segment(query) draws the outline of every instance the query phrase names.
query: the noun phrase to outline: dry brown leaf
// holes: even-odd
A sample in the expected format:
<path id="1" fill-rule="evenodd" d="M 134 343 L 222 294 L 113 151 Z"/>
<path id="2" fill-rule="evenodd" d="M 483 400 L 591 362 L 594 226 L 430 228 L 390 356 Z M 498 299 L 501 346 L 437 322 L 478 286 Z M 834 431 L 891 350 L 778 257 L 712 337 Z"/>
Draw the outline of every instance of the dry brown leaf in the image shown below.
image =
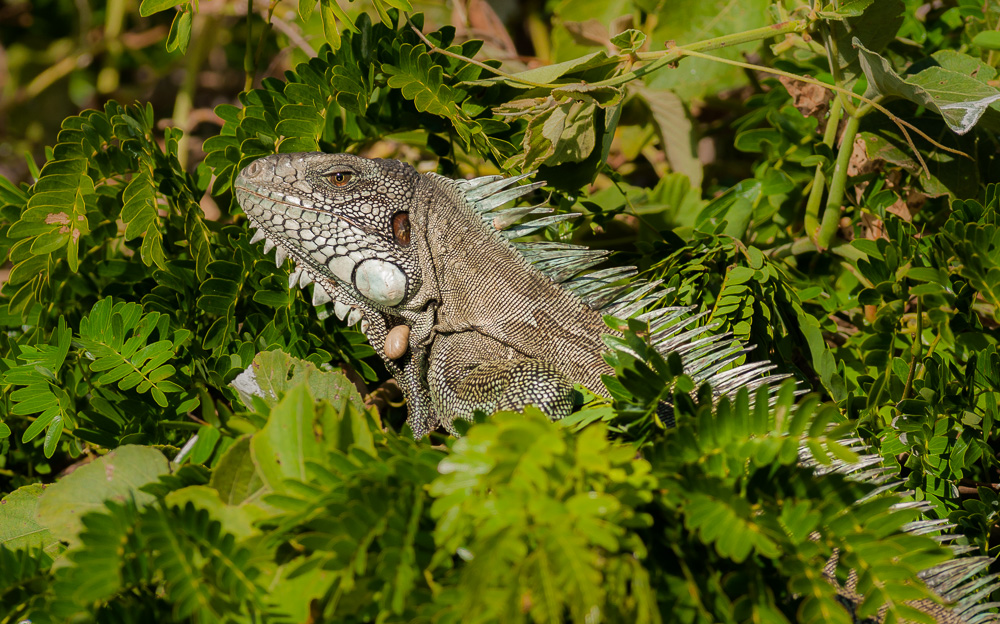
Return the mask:
<path id="1" fill-rule="evenodd" d="M 887 211 L 898 216 L 908 222 L 912 222 L 913 216 L 922 208 L 928 197 L 927 195 L 916 189 L 910 188 L 907 192 L 907 196 L 905 200 L 901 198 L 897 200 L 894 204 L 886 208 Z"/>
<path id="2" fill-rule="evenodd" d="M 821 121 L 824 120 L 829 107 L 829 103 L 832 98 L 832 94 L 828 89 L 782 76 L 778 76 L 779 80 L 793 98 L 793 104 L 804 116 L 813 117 Z"/>

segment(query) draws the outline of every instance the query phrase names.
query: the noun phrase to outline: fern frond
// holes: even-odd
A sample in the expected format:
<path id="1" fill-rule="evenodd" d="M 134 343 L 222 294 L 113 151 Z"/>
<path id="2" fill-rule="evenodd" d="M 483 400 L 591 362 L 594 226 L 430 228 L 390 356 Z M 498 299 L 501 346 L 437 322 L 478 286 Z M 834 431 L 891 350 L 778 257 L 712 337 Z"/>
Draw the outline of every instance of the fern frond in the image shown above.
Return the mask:
<path id="1" fill-rule="evenodd" d="M 475 426 L 454 444 L 452 453 L 439 464 L 440 475 L 429 488 L 435 500 L 430 511 L 437 520 L 435 539 L 443 551 L 456 552 L 463 562 L 454 579 L 458 592 L 455 613 L 477 613 L 482 622 L 518 618 L 526 609 L 535 621 L 586 621 L 588 613 L 603 613 L 610 608 L 626 612 L 622 621 L 659 621 L 660 613 L 650 587 L 642 582 L 641 565 L 630 565 L 630 561 L 644 562 L 646 549 L 636 532 L 650 525 L 651 518 L 641 510 L 660 487 L 645 459 L 636 459 L 633 447 L 608 442 L 603 426 L 591 426 L 576 435 L 547 420 L 539 411 L 529 408 L 524 415 L 499 412 L 488 422 Z M 612 568 L 619 579 L 614 585 L 607 582 Z"/>
<path id="2" fill-rule="evenodd" d="M 263 500 L 280 511 L 265 523 L 272 528 L 268 540 L 276 546 L 293 543 L 301 555 L 288 562 L 292 578 L 305 575 L 318 568 L 326 571 L 328 581 L 339 587 L 324 611 L 325 616 L 338 621 L 367 603 L 399 615 L 412 612 L 415 592 L 421 587 L 422 561 L 432 556 L 427 543 L 421 543 L 420 534 L 426 535 L 425 519 L 428 496 L 425 487 L 437 476 L 436 467 L 443 454 L 433 449 L 420 447 L 412 440 L 383 436 L 371 419 L 358 419 L 353 405 L 341 403 L 336 415 L 324 401 L 314 404 L 310 396 L 294 390 L 272 410 L 271 421 L 261 435 L 265 437 L 285 437 L 301 423 L 308 425 L 303 431 L 322 431 L 332 436 L 332 429 L 366 427 L 367 434 L 351 436 L 356 441 L 348 446 L 343 437 L 336 447 L 332 437 L 318 453 L 306 447 L 294 461 L 304 464 L 289 471 L 296 476 L 279 481 Z M 279 447 L 277 439 L 268 444 L 255 445 L 255 452 L 289 447 L 287 443 Z"/>
<path id="3" fill-rule="evenodd" d="M 174 355 L 172 341 L 161 340 L 147 345 L 150 334 L 160 325 L 161 314 L 154 312 L 143 314 L 140 304 L 121 302 L 116 304 L 108 297 L 98 301 L 80 323 L 80 344 L 94 361 L 90 365 L 90 370 L 104 373 L 94 381 L 98 384 L 117 384 L 121 390 L 135 389 L 139 394 L 149 392 L 157 403 L 164 408 L 167 404 L 166 393 L 177 392 L 182 388 L 168 379 L 175 373 L 175 367 L 167 363 Z"/>
<path id="4" fill-rule="evenodd" d="M 404 43 L 398 47 L 399 65 L 384 63 L 382 69 L 389 77 L 388 84 L 391 88 L 400 89 L 405 98 L 413 101 L 417 110 L 451 118 L 457 118 L 459 114 L 453 90 L 443 83 L 443 68 L 434 63 L 424 44 L 415 45 Z"/>
<path id="5" fill-rule="evenodd" d="M 140 165 L 141 170 L 139 174 L 133 177 L 124 190 L 121 216 L 126 225 L 124 236 L 126 241 L 143 235 L 143 240 L 140 248 L 141 258 L 146 265 L 155 264 L 161 268 L 165 267 L 166 259 L 162 246 L 162 236 L 158 227 L 158 207 L 156 203 L 156 186 L 152 178 L 151 166 L 143 161 Z"/>
<path id="6" fill-rule="evenodd" d="M 136 533 L 140 513 L 134 501 L 126 500 L 120 503 L 110 500 L 105 503 L 105 509 L 85 514 L 81 519 L 84 529 L 79 533 L 80 546 L 67 553 L 72 565 L 58 569 L 56 577 L 56 591 L 63 600 L 69 600 L 81 607 L 109 601 L 124 589 L 132 588 L 150 581 L 149 560 L 144 546 Z"/>
<path id="7" fill-rule="evenodd" d="M 17 389 L 12 390 L 10 397 L 14 404 L 11 411 L 13 415 L 27 416 L 38 414 L 22 435 L 22 442 L 29 442 L 45 431 L 43 450 L 46 457 L 51 457 L 57 447 L 67 418 L 72 414 L 71 400 L 59 382 L 59 374 L 70 348 L 72 333 L 63 318 L 52 337 L 55 344 L 41 345 L 22 345 L 17 360 L 23 363 L 5 372 L 0 383 Z"/>
<path id="8" fill-rule="evenodd" d="M 195 617 L 205 622 L 230 621 L 240 614 L 253 613 L 260 615 L 266 613 L 260 598 L 265 592 L 255 581 L 260 572 L 250 561 L 252 552 L 237 542 L 234 536 L 223 531 L 220 522 L 211 519 L 206 510 L 196 508 L 190 502 L 182 508 L 153 505 L 142 516 L 141 532 L 151 551 L 155 566 L 162 574 L 177 617 Z"/>
<path id="9" fill-rule="evenodd" d="M 745 387 L 733 397 L 719 396 L 705 385 L 697 391 L 697 401 L 685 392 L 693 387 L 673 353 L 666 360 L 633 331 L 625 331 L 623 338 L 608 340 L 618 378 L 608 385 L 623 414 L 635 413 L 650 419 L 665 387 L 680 419 L 675 429 L 667 429 L 646 444 L 644 453 L 658 469 L 660 491 L 669 493 L 656 501 L 668 523 L 681 523 L 720 557 L 708 569 L 739 567 L 752 556 L 756 567 L 765 560 L 783 575 L 791 594 L 783 603 L 772 596 L 760 599 L 754 607 L 783 611 L 796 595 L 800 601 L 797 618 L 807 622 L 851 621 L 844 605 L 860 618 L 882 616 L 899 621 L 924 621 L 927 609 L 937 604 L 935 594 L 916 579 L 948 560 L 948 553 L 920 527 L 920 506 L 906 505 L 882 484 L 883 474 L 868 457 L 860 457 L 851 423 L 835 424 L 842 417 L 834 406 L 821 406 L 818 397 L 809 396 L 797 401 L 794 383 L 786 381 L 777 393 L 759 387 L 753 400 Z M 650 547 L 665 557 L 673 557 L 673 545 L 656 541 Z M 850 576 L 855 580 L 848 586 L 830 581 Z M 768 584 L 765 576 L 746 582 Z M 828 560 L 826 574 L 818 574 Z M 860 481 L 866 475 L 874 482 Z"/>

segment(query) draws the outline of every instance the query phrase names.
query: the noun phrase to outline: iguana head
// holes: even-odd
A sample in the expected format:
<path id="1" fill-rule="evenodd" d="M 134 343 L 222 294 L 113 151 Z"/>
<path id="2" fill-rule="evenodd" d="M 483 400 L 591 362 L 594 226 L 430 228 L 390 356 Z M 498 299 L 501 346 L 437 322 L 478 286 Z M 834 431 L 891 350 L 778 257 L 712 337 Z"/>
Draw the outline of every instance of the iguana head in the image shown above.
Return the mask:
<path id="1" fill-rule="evenodd" d="M 252 162 L 239 173 L 234 184 L 238 201 L 254 225 L 259 227 L 268 241 L 279 247 L 279 261 L 287 254 L 312 274 L 334 279 L 364 301 L 388 308 L 398 306 L 420 289 L 421 272 L 415 249 L 410 244 L 409 208 L 412 203 L 419 175 L 413 168 L 396 161 L 367 159 L 347 154 L 295 153 L 268 156 Z"/>

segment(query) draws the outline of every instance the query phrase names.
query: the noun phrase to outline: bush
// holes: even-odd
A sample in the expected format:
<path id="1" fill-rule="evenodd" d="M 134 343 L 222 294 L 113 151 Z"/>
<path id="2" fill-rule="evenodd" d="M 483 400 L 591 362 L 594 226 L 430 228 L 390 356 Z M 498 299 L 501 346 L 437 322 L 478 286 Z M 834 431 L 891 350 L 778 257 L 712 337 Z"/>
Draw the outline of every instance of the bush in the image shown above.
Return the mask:
<path id="1" fill-rule="evenodd" d="M 405 0 L 374 1 L 374 18 L 352 6 L 353 18 L 333 0 L 299 3 L 297 21 L 278 8 L 236 19 L 187 2 L 168 19 L 169 3 L 143 0 L 137 18 L 105 5 L 101 68 L 48 88 L 94 97 L 119 91 L 143 56 L 156 74 L 182 67 L 173 113 L 203 140 L 199 147 L 145 104 L 109 101 L 64 119 L 40 169 L 28 158 L 29 184 L 0 178 L 0 249 L 11 265 L 0 295 L 0 431 L 6 512 L 0 520 L 0 622 L 119 621 L 851 621 L 833 582 L 856 571 L 860 615 L 926 620 L 911 601 L 929 597 L 914 575 L 949 558 L 929 533 L 958 524 L 966 551 L 992 556 L 998 507 L 994 430 L 1000 395 L 1000 195 L 997 7 L 964 1 L 951 8 L 899 0 L 862 0 L 812 8 L 802 3 L 667 3 L 563 1 L 532 14 L 531 45 L 548 64 L 472 60 L 486 48 L 450 25 L 432 31 Z M 588 394 L 576 414 L 556 425 L 537 413 L 497 414 L 456 438 L 416 442 L 401 432 L 405 409 L 394 402 L 387 373 L 363 338 L 288 284 L 288 266 L 261 255 L 231 194 L 233 175 L 262 154 L 319 150 L 399 157 L 450 176 L 538 170 L 552 207 L 584 217 L 560 221 L 535 236 L 610 249 L 671 289 L 661 305 L 694 305 L 709 322 L 758 348 L 746 357 L 774 361 L 811 393 L 797 400 L 791 381 L 769 402 L 742 392 L 718 402 L 639 339 L 634 323 L 609 356 L 617 371 L 608 399 Z M 992 592 L 983 559 L 975 559 L 943 588 L 949 596 Z M 36 60 L 15 55 L 12 119 L 47 85 L 22 79 Z M 20 34 L 0 28 L 12 51 L 57 36 L 52 14 Z M 294 42 L 301 62 L 251 88 L 257 68 Z M 221 99 L 211 132 L 184 118 L 199 95 Z M 160 24 L 154 52 L 123 46 L 121 32 Z M 199 70 L 223 58 L 219 93 L 197 93 Z M 677 404 L 679 427 L 668 430 L 656 417 L 656 401 L 665 395 Z M 916 505 L 882 494 L 888 477 Z M 305 35 L 327 40 L 312 55 Z M 990 617 L 972 606 L 968 621 Z"/>

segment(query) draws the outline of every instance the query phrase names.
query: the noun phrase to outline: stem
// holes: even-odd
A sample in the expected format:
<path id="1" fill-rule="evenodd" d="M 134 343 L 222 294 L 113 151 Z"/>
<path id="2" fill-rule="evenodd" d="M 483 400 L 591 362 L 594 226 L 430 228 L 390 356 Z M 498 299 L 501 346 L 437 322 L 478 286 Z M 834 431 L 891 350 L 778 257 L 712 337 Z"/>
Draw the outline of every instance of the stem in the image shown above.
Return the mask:
<path id="1" fill-rule="evenodd" d="M 793 256 L 819 251 L 814 242 L 808 238 L 801 238 L 791 242 L 774 248 L 766 254 L 771 260 L 777 260 Z M 852 262 L 867 258 L 865 254 L 843 239 L 837 239 L 832 242 L 828 250 L 832 253 Z M 868 285 L 866 280 L 861 280 Z"/>
<path id="2" fill-rule="evenodd" d="M 819 216 L 819 208 L 826 182 L 823 162 L 816 166 L 813 182 L 807 202 L 804 221 L 806 232 L 815 244 L 815 233 L 818 233 L 820 227 Z M 831 103 L 823 140 L 824 144 L 832 148 L 835 143 L 837 131 L 841 117 L 842 109 L 842 99 L 834 98 Z"/>
<path id="3" fill-rule="evenodd" d="M 551 89 L 559 85 L 539 83 L 524 79 L 503 71 L 479 61 L 461 55 L 439 47 L 432 42 L 409 20 L 409 16 L 407 16 L 407 22 L 413 31 L 428 48 L 429 52 L 435 53 L 466 62 L 481 68 L 496 75 L 516 83 L 543 89 Z"/>
<path id="4" fill-rule="evenodd" d="M 860 117 L 854 116 L 849 116 L 843 133 L 836 163 L 832 176 L 827 200 L 819 230 L 816 236 L 815 243 L 819 249 L 827 249 L 833 239 L 838 227 L 841 214 L 841 205 L 843 200 L 848 168 L 853 149 L 854 142 L 860 122 Z"/>
<path id="5" fill-rule="evenodd" d="M 639 53 L 633 55 L 620 55 L 610 58 L 603 64 L 620 63 L 632 58 L 642 61 L 652 61 L 647 65 L 642 66 L 618 76 L 606 80 L 593 83 L 593 86 L 619 86 L 675 62 L 685 55 L 698 56 L 690 53 L 714 50 L 741 44 L 763 40 L 807 30 L 811 23 L 809 20 L 796 20 L 704 40 L 680 47 L 668 42 L 668 48 L 662 51 Z M 714 57 L 708 57 L 714 60 L 719 60 Z"/>
<path id="6" fill-rule="evenodd" d="M 866 113 L 873 108 L 883 114 L 891 121 L 898 126 L 906 137 L 909 145 L 915 153 L 915 157 L 922 162 L 922 158 L 912 142 L 906 133 L 907 128 L 914 132 L 937 148 L 950 153 L 967 158 L 972 161 L 973 157 L 961 151 L 943 145 L 933 139 L 928 135 L 912 124 L 899 118 L 879 103 L 881 96 L 870 98 L 856 94 L 849 90 L 840 86 L 828 84 L 812 78 L 758 65 L 713 56 L 685 49 L 674 48 L 680 50 L 683 55 L 711 60 L 718 62 L 774 75 L 781 76 L 807 84 L 813 85 L 839 93 L 851 98 L 855 98 L 871 107 L 864 109 Z M 858 119 L 864 116 L 859 108 L 857 115 Z M 603 83 L 592 83 L 596 85 Z"/>
<path id="7" fill-rule="evenodd" d="M 117 89 L 119 84 L 119 72 L 117 67 L 123 48 L 120 38 L 126 8 L 124 0 L 109 0 L 106 10 L 104 38 L 107 42 L 107 55 L 97 78 L 96 85 L 98 92 L 105 94 L 110 93 Z"/>
<path id="8" fill-rule="evenodd" d="M 247 0 L 246 29 L 247 27 L 244 61 L 244 70 L 246 74 L 244 91 L 249 91 L 253 85 L 255 74 L 254 60 L 252 52 L 252 29 L 253 7 L 253 0 Z"/>
<path id="9" fill-rule="evenodd" d="M 198 79 L 201 67 L 214 41 L 218 20 L 214 15 L 203 13 L 195 13 L 192 31 L 193 49 L 186 59 L 186 66 L 184 79 L 175 99 L 172 124 L 181 129 L 183 134 L 178 143 L 178 159 L 183 169 L 188 162 L 190 138 L 189 134 L 193 130 L 189 118 L 193 105 L 194 93 L 198 85 Z"/>
<path id="10" fill-rule="evenodd" d="M 911 359 L 907 377 L 902 396 L 902 400 L 908 399 L 912 390 L 912 385 L 914 380 L 917 363 L 921 357 L 922 345 L 922 299 L 917 296 L 916 305 L 916 321 L 917 325 L 916 332 L 911 345 Z"/>
<path id="11" fill-rule="evenodd" d="M 820 27 L 831 73 L 835 84 L 839 85 L 843 85 L 843 80 L 839 65 L 839 52 L 835 38 L 831 34 L 828 22 L 821 22 Z M 843 92 L 839 92 L 837 96 L 845 110 L 851 115 L 855 114 L 854 106 L 850 98 Z"/>
<path id="12" fill-rule="evenodd" d="M 609 79 L 589 84 L 593 86 L 619 86 L 672 63 L 678 60 L 690 51 L 705 51 L 718 49 L 740 44 L 763 40 L 807 30 L 812 22 L 808 20 L 795 20 L 705 40 L 689 44 L 683 48 L 672 46 L 666 50 L 619 55 L 610 57 L 601 63 L 591 66 L 591 69 L 633 61 L 649 62 L 649 64 Z M 534 82 L 438 47 L 425 37 L 422 32 L 411 23 L 408 16 L 407 21 L 418 36 L 428 47 L 430 51 L 473 64 L 493 74 L 515 83 L 538 88 L 551 89 L 562 85 L 558 84 Z"/>

